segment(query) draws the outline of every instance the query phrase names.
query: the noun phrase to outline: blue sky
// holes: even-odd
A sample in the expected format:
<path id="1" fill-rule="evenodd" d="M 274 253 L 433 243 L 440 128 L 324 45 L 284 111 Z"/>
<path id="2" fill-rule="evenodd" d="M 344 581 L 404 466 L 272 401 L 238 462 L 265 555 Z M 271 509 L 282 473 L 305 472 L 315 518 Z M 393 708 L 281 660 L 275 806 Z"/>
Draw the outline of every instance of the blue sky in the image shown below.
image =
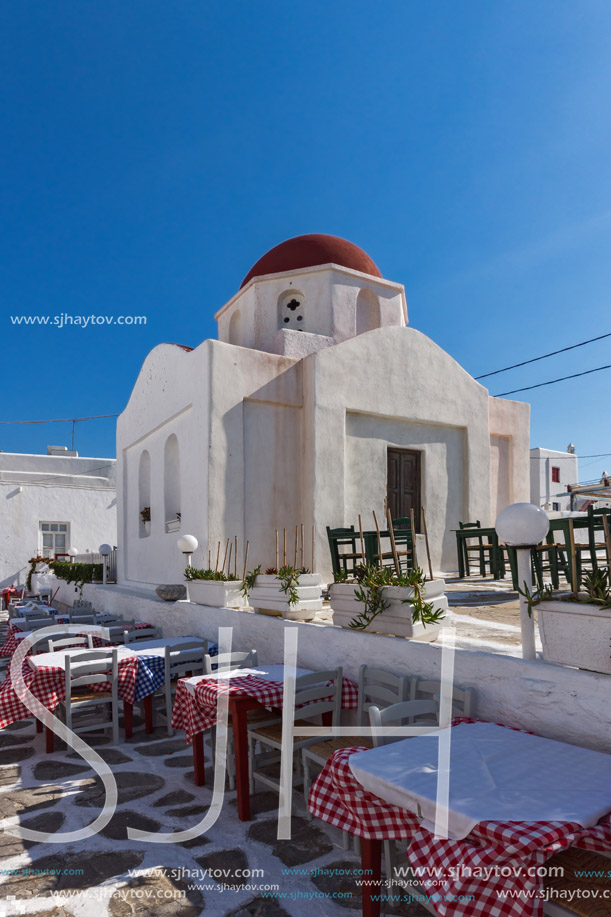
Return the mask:
<path id="1" fill-rule="evenodd" d="M 387 278 L 405 283 L 411 325 L 432 337 L 474 376 L 611 330 L 611 104 L 611 4 L 603 0 L 532 2 L 457 0 L 366 2 L 138 2 L 5 2 L 1 5 L 3 159 L 0 246 L 5 382 L 1 420 L 25 420 L 113 413 L 123 410 L 145 354 L 162 340 L 196 345 L 216 333 L 213 314 L 233 293 L 259 255 L 288 236 L 323 231 L 345 237 L 365 248 Z M 611 370 L 521 395 L 532 404 L 532 444 L 563 449 L 571 439 L 583 455 L 611 452 L 609 425 Z M 611 363 L 610 339 L 489 380 L 492 394 Z M 147 315 L 146 327 L 33 328 L 12 326 L 9 315 L 62 314 Z M 70 444 L 71 425 L 1 427 L 1 450 L 43 452 L 48 443 Z M 76 445 L 82 455 L 114 455 L 114 421 L 104 420 L 77 426 Z M 596 477 L 611 459 L 583 461 L 581 479 Z"/>

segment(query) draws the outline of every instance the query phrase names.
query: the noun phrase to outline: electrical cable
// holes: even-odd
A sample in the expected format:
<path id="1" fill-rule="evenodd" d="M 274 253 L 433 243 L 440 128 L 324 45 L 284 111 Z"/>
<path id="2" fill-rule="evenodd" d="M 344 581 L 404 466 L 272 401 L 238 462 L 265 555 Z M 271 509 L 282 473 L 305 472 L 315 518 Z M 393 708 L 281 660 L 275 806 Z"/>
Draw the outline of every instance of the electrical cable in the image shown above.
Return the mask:
<path id="1" fill-rule="evenodd" d="M 474 378 L 477 380 L 501 373 L 519 367 L 574 349 L 578 348 L 585 345 L 611 336 L 610 332 L 589 340 L 565 347 L 553 352 L 548 353 L 495 371 L 480 375 Z"/>
<path id="2" fill-rule="evenodd" d="M 495 395 L 492 397 L 503 397 L 507 395 L 530 390 L 546 386 L 571 379 L 576 378 L 611 368 L 611 364 L 602 366 L 582 372 L 573 374 L 568 376 L 533 385 L 527 386 Z"/>

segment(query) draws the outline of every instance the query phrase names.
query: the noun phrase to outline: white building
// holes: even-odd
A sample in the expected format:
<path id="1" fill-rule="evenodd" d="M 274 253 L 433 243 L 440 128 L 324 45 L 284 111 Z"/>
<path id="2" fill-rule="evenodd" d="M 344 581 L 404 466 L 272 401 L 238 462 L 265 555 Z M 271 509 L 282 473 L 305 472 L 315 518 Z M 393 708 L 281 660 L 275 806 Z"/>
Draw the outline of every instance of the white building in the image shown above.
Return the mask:
<path id="1" fill-rule="evenodd" d="M 549 511 L 569 511 L 571 507 L 567 486 L 577 484 L 579 480 L 578 465 L 578 456 L 573 452 L 568 451 L 564 452 L 536 447 L 530 450 L 530 463 L 531 479 L 530 501 L 536 505 L 543 507 Z"/>
<path id="2" fill-rule="evenodd" d="M 271 249 L 249 272 L 237 293 L 216 313 L 219 340 L 206 340 L 194 349 L 170 344 L 159 344 L 146 358 L 127 406 L 117 423 L 119 558 L 119 580 L 137 583 L 180 582 L 184 563 L 176 547 L 177 531 L 195 535 L 201 544 L 193 563 L 207 564 L 208 549 L 215 555 L 217 543 L 237 534 L 241 548 L 250 541 L 249 567 L 274 565 L 276 529 L 287 529 L 291 546 L 297 524 L 315 533 L 315 569 L 328 576 L 331 569 L 325 526 L 357 525 L 360 512 L 366 528 L 373 528 L 372 509 L 382 520 L 387 505 L 395 518 L 425 506 L 434 565 L 438 569 L 456 569 L 454 529 L 462 519 L 490 524 L 504 505 L 529 498 L 529 405 L 495 398 L 429 338 L 409 326 L 404 286 L 384 279 L 371 259 L 353 244 L 332 236 L 301 236 Z M 313 565 L 309 548 L 304 563 Z"/>
<path id="3" fill-rule="evenodd" d="M 60 447 L 48 447 L 48 455 L 0 453 L 0 587 L 24 584 L 29 570 L 28 559 L 36 555 L 51 556 L 66 554 L 69 548 L 75 548 L 79 553 L 96 552 L 102 542 L 115 545 L 117 541 L 115 459 L 81 457 Z"/>

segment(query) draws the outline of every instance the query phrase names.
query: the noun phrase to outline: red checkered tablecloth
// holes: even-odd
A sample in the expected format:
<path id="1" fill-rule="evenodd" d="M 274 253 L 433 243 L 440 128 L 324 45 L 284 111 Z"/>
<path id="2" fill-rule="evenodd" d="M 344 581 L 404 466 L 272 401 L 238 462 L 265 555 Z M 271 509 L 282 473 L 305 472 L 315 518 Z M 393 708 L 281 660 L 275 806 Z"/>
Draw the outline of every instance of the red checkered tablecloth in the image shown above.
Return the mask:
<path id="1" fill-rule="evenodd" d="M 65 698 L 65 674 L 64 669 L 46 666 L 33 669 L 26 658 L 23 662 L 22 673 L 24 681 L 32 694 L 51 711 Z M 19 699 L 12 684 L 10 671 L 0 686 L 0 729 L 18 720 L 30 718 L 34 715 Z M 134 655 L 121 658 L 118 662 L 118 692 L 120 699 L 130 703 L 134 702 L 138 665 L 138 657 Z M 105 691 L 104 685 L 91 685 L 91 690 Z"/>
<path id="2" fill-rule="evenodd" d="M 311 789 L 308 805 L 310 812 L 322 820 L 358 837 L 378 840 L 393 839 L 410 840 L 409 861 L 440 917 L 543 917 L 543 877 L 529 875 L 560 850 L 573 846 L 595 851 L 611 852 L 611 813 L 593 827 L 584 828 L 578 824 L 561 822 L 513 823 L 480 822 L 464 840 L 438 839 L 420 826 L 417 816 L 408 811 L 389 804 L 364 789 L 353 776 L 348 762 L 352 754 L 364 750 L 362 746 L 336 751 L 327 762 Z"/>
<path id="3" fill-rule="evenodd" d="M 24 632 L 19 630 L 9 621 L 6 641 L 0 649 L 0 657 L 11 657 L 19 644 L 22 637 L 18 636 Z M 152 627 L 148 622 L 135 622 L 134 629 L 142 629 Z M 93 640 L 94 646 L 101 647 L 103 644 L 101 639 L 94 636 Z M 49 623 L 49 627 L 55 622 L 51 619 Z M 78 635 L 76 636 L 86 636 L 86 634 Z M 70 623 L 67 619 L 65 623 Z"/>
<path id="4" fill-rule="evenodd" d="M 187 742 L 191 741 L 194 735 L 207 729 L 214 725 L 217 719 L 217 699 L 220 694 L 225 693 L 249 696 L 268 708 L 281 708 L 283 699 L 283 683 L 264 679 L 252 674 L 233 679 L 219 680 L 214 676 L 204 679 L 197 684 L 193 693 L 187 686 L 184 679 L 178 680 L 177 691 L 173 708 L 172 728 L 184 730 Z M 345 709 L 355 709 L 358 704 L 358 689 L 357 684 L 343 677 L 341 706 Z"/>

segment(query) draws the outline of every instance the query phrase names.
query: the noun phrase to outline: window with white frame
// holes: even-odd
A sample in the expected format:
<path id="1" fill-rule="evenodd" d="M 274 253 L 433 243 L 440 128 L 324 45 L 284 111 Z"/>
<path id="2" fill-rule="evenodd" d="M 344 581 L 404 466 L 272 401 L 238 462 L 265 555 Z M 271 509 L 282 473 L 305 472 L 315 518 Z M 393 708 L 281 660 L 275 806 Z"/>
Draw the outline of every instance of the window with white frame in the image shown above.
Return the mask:
<path id="1" fill-rule="evenodd" d="M 66 522 L 40 522 L 39 527 L 39 550 L 41 556 L 52 558 L 57 554 L 66 554 L 70 544 L 70 524 Z"/>

